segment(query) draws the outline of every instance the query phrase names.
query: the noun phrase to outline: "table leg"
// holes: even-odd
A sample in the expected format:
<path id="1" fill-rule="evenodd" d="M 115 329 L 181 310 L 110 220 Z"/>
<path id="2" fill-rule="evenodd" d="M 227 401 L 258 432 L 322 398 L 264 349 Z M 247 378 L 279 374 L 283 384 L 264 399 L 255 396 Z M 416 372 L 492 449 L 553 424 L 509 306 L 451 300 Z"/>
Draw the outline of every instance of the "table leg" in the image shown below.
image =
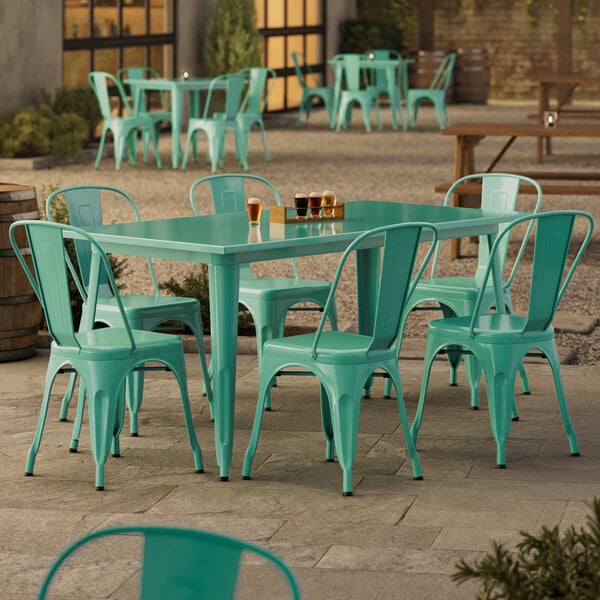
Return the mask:
<path id="1" fill-rule="evenodd" d="M 540 82 L 539 87 L 538 110 L 538 122 L 543 125 L 544 123 L 544 112 L 549 110 L 549 87 L 547 82 Z M 538 137 L 536 144 L 536 157 L 537 163 L 543 163 L 543 149 L 544 139 L 546 140 L 547 148 L 547 152 L 549 155 L 551 150 L 550 143 L 550 138 Z"/>
<path id="2" fill-rule="evenodd" d="M 183 93 L 176 84 L 171 88 L 172 112 L 172 165 L 173 169 L 176 169 L 178 165 L 180 152 L 180 140 L 182 128 L 183 110 Z"/>
<path id="3" fill-rule="evenodd" d="M 213 385 L 213 407 L 216 459 L 219 466 L 221 481 L 227 481 L 232 457 L 234 423 L 237 347 L 238 306 L 239 298 L 239 265 L 210 265 L 209 271 L 210 308 L 211 322 L 211 350 Z"/>

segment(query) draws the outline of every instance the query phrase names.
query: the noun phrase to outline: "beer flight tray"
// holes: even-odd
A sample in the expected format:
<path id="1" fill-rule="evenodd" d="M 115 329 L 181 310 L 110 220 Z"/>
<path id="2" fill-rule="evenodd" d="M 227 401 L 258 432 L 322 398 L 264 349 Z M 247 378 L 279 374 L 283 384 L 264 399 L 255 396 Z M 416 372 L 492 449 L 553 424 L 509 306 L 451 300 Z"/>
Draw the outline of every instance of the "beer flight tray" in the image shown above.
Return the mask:
<path id="1" fill-rule="evenodd" d="M 308 217 L 298 217 L 294 207 L 280 206 L 273 206 L 269 207 L 270 215 L 270 221 L 273 223 L 290 224 L 322 222 L 337 221 L 344 219 L 344 204 L 337 203 L 333 208 L 334 216 L 325 216 L 322 214 L 318 216 L 310 216 L 310 208 L 307 209 L 308 213 Z"/>

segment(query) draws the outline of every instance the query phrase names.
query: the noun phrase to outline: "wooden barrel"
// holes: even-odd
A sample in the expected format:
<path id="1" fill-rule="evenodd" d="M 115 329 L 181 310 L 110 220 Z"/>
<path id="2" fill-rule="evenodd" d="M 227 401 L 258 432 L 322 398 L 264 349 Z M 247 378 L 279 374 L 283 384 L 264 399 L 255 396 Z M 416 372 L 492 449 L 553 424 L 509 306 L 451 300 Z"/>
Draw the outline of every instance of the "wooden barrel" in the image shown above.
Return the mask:
<path id="1" fill-rule="evenodd" d="M 454 75 L 453 101 L 459 103 L 463 103 L 486 104 L 489 96 L 490 82 L 490 71 L 487 51 L 483 48 L 458 49 Z"/>
<path id="2" fill-rule="evenodd" d="M 42 313 L 41 308 L 11 245 L 8 233 L 11 223 L 18 220 L 31 219 L 39 219 L 40 215 L 38 207 L 35 188 L 14 184 L 0 183 L 0 361 L 10 361 L 29 357 L 35 352 Z M 17 240 L 20 248 L 27 248 L 26 236 L 21 231 Z"/>

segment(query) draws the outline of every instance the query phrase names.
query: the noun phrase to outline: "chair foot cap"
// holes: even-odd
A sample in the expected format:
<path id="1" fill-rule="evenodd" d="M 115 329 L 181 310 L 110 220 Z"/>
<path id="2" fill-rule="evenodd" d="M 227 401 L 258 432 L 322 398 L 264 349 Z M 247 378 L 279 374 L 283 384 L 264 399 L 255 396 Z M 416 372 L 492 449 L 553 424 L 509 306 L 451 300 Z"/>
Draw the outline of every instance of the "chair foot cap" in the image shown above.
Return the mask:
<path id="1" fill-rule="evenodd" d="M 196 469 L 196 473 L 203 473 L 205 472 L 204 468 L 200 469 Z"/>
<path id="2" fill-rule="evenodd" d="M 387 395 L 384 395 L 383 398 L 384 399 L 388 400 L 391 399 L 391 396 Z"/>
<path id="3" fill-rule="evenodd" d="M 265 410 L 267 412 L 271 412 L 272 410 L 272 408 L 270 407 L 265 407 L 264 411 Z"/>
<path id="4" fill-rule="evenodd" d="M 478 411 L 480 407 L 478 406 L 471 406 L 471 410 L 476 411 Z"/>
<path id="5" fill-rule="evenodd" d="M 104 491 L 104 486 L 97 486 L 95 487 L 96 491 Z"/>
<path id="6" fill-rule="evenodd" d="M 247 475 L 243 475 L 242 479 L 245 480 L 250 480 L 251 478 L 251 477 Z"/>
<path id="7" fill-rule="evenodd" d="M 225 482 L 229 480 L 229 477 L 227 476 L 220 476 L 220 481 Z"/>
<path id="8" fill-rule="evenodd" d="M 112 454 L 112 457 L 115 458 L 119 458 L 121 457 L 120 453 L 115 453 L 117 454 Z"/>
<path id="9" fill-rule="evenodd" d="M 569 454 L 573 457 L 577 457 L 581 456 L 580 453 L 581 452 L 576 452 Z"/>
<path id="10" fill-rule="evenodd" d="M 529 391 L 525 391 L 527 392 L 523 392 L 523 395 L 531 395 L 531 392 Z"/>
<path id="11" fill-rule="evenodd" d="M 499 469 L 505 469 L 506 467 L 506 465 L 504 464 L 498 464 L 497 467 Z"/>
<path id="12" fill-rule="evenodd" d="M 520 419 L 520 417 L 518 416 L 514 417 L 512 417 L 511 420 L 513 422 L 518 422 Z"/>
<path id="13" fill-rule="evenodd" d="M 424 477 L 422 476 L 417 476 L 419 477 L 414 477 L 414 480 L 416 480 L 420 481 L 424 479 Z"/>
<path id="14" fill-rule="evenodd" d="M 137 432 L 131 432 L 130 435 L 130 437 L 139 437 L 139 433 Z"/>
<path id="15" fill-rule="evenodd" d="M 456 383 L 450 383 L 449 385 L 452 387 L 457 387 L 458 384 Z"/>
<path id="16" fill-rule="evenodd" d="M 76 448 L 69 448 L 69 452 L 72 453 L 77 453 L 78 451 L 78 449 Z"/>
<path id="17" fill-rule="evenodd" d="M 349 492 L 343 492 L 343 496 L 345 497 L 349 497 L 353 496 L 353 492 L 351 491 Z"/>
<path id="18" fill-rule="evenodd" d="M 25 472 L 24 475 L 30 477 L 28 476 L 33 476 L 33 472 Z"/>
<path id="19" fill-rule="evenodd" d="M 66 422 L 69 420 L 66 418 L 60 418 L 59 421 L 62 422 Z"/>
<path id="20" fill-rule="evenodd" d="M 333 458 L 328 458 L 327 457 L 326 462 L 331 463 L 335 462 L 335 459 Z"/>

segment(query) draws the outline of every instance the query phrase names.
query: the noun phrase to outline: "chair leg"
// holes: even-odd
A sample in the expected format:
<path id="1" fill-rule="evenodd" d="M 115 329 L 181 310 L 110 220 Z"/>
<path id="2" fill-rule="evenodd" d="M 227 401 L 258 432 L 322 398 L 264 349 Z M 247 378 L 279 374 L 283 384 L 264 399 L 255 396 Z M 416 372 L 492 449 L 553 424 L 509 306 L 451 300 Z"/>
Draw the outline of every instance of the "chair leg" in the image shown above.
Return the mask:
<path id="1" fill-rule="evenodd" d="M 264 150 L 265 157 L 267 162 L 271 162 L 271 157 L 267 144 L 265 131 L 264 126 L 263 124 L 259 122 L 259 127 L 261 135 L 263 148 Z"/>
<path id="2" fill-rule="evenodd" d="M 77 373 L 73 372 L 70 376 L 69 380 L 61 405 L 59 416 L 59 420 L 62 422 L 66 422 L 68 419 L 68 411 L 70 404 L 74 391 L 77 379 Z"/>
<path id="3" fill-rule="evenodd" d="M 130 416 L 130 434 L 133 438 L 138 436 L 138 414 L 142 404 L 144 384 L 144 371 L 142 370 L 131 372 L 126 379 L 125 390 L 125 398 Z"/>
<path id="4" fill-rule="evenodd" d="M 326 440 L 326 448 L 325 457 L 328 462 L 334 462 L 334 436 L 332 420 L 328 396 L 325 388 L 321 383 L 320 390 L 321 420 L 323 432 Z"/>
<path id="5" fill-rule="evenodd" d="M 187 165 L 191 141 L 193 136 L 197 134 L 193 130 L 192 132 L 188 131 L 186 141 L 185 148 L 182 155 L 181 170 L 185 170 Z"/>
<path id="6" fill-rule="evenodd" d="M 80 381 L 79 391 L 77 403 L 76 415 L 74 421 L 72 434 L 70 444 L 70 452 L 77 452 L 82 425 L 86 398 L 86 391 L 82 381 Z"/>
<path id="7" fill-rule="evenodd" d="M 431 369 L 437 353 L 433 351 L 433 344 L 428 336 L 425 350 L 424 359 L 424 369 L 420 394 L 416 412 L 413 421 L 411 428 L 411 434 L 415 444 L 417 444 L 419 431 L 421 426 L 428 385 L 431 373 Z"/>

